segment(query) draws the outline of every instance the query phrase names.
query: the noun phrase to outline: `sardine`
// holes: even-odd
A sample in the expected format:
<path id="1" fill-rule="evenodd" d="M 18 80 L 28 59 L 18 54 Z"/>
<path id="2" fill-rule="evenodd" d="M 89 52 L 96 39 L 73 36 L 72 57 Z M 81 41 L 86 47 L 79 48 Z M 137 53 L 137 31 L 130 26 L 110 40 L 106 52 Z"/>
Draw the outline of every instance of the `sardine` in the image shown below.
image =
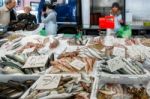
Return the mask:
<path id="1" fill-rule="evenodd" d="M 87 48 L 90 53 L 94 56 L 99 59 L 102 59 L 102 57 L 96 52 L 89 48 Z"/>
<path id="2" fill-rule="evenodd" d="M 36 95 L 36 96 L 38 99 L 49 95 L 50 91 L 43 91 L 45 92 L 41 92 Z"/>
<path id="3" fill-rule="evenodd" d="M 17 73 L 24 74 L 22 71 L 17 68 L 9 66 L 5 66 L 7 67 L 4 67 L 4 72 L 7 74 L 12 74 Z"/>

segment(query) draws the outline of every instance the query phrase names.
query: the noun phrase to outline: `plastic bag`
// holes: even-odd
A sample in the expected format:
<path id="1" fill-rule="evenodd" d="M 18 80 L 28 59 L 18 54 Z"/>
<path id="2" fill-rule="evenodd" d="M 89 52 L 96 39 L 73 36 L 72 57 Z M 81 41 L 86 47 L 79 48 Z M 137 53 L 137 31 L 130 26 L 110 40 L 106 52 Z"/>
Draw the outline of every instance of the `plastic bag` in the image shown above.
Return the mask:
<path id="1" fill-rule="evenodd" d="M 132 31 L 130 26 L 126 25 L 124 26 L 123 26 L 118 30 L 117 35 L 119 37 L 124 38 L 128 38 L 132 36 Z"/>

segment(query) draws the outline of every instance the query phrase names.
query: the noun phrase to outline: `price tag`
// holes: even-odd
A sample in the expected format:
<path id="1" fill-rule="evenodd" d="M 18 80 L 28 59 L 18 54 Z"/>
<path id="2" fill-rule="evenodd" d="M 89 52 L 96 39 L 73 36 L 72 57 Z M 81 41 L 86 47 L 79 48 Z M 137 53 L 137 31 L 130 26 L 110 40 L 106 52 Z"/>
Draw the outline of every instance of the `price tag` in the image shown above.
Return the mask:
<path id="1" fill-rule="evenodd" d="M 84 67 L 85 67 L 86 64 L 81 61 L 76 59 L 75 61 L 74 59 L 74 61 L 70 63 L 70 65 L 78 70 L 80 70 Z"/>
<path id="2" fill-rule="evenodd" d="M 107 60 L 108 66 L 111 72 L 113 72 L 122 68 L 126 65 L 121 59 L 120 57 L 115 57 L 115 58 L 108 61 Z"/>
<path id="3" fill-rule="evenodd" d="M 30 53 L 34 52 L 35 48 L 36 47 L 32 48 L 24 49 L 23 53 L 26 54 L 26 53 Z"/>
<path id="4" fill-rule="evenodd" d="M 23 67 L 24 68 L 34 68 L 41 67 L 45 67 L 46 64 L 48 60 L 48 55 L 43 55 L 39 56 L 30 56 L 27 60 L 27 61 Z"/>
<path id="5" fill-rule="evenodd" d="M 125 57 L 125 49 L 124 48 L 114 47 L 113 51 L 113 55 L 121 57 Z"/>
<path id="6" fill-rule="evenodd" d="M 106 36 L 104 39 L 104 45 L 107 46 L 113 46 L 114 44 L 114 37 L 112 36 Z"/>
<path id="7" fill-rule="evenodd" d="M 36 87 L 36 89 L 41 90 L 48 90 L 57 88 L 61 79 L 61 76 L 59 75 L 51 75 L 49 76 L 44 76 L 38 83 Z"/>

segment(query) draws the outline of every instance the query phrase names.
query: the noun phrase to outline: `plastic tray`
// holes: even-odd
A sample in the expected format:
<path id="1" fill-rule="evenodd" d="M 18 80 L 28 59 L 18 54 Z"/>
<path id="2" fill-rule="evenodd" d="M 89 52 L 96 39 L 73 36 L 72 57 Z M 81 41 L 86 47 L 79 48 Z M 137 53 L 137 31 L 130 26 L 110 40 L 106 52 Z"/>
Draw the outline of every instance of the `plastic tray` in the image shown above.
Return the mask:
<path id="1" fill-rule="evenodd" d="M 131 81 L 120 79 L 122 78 L 119 78 L 114 81 L 110 79 L 106 78 L 98 78 L 98 76 L 95 80 L 94 84 L 93 85 L 92 91 L 90 99 L 97 99 L 97 90 L 102 86 L 105 84 L 109 83 L 116 84 L 121 84 L 132 85 L 136 85 L 143 84 L 146 88 L 147 90 L 147 85 L 149 81 L 149 80 L 139 82 L 138 80 L 131 80 L 133 81 L 129 80 Z"/>
<path id="2" fill-rule="evenodd" d="M 79 74 L 48 74 L 41 76 L 28 90 L 23 94 L 25 95 L 21 95 L 23 96 L 19 99 L 25 99 L 25 97 L 29 94 L 31 90 L 36 88 L 37 85 L 44 76 L 48 76 L 53 75 L 51 76 L 57 75 L 66 77 L 64 76 L 66 76 L 79 77 L 77 78 L 81 79 L 81 75 Z M 60 93 L 59 97 L 60 95 L 61 95 Z M 63 96 L 62 94 L 61 98 L 62 96 Z M 59 99 L 60 99 L 60 98 L 59 98 Z"/>
<path id="3" fill-rule="evenodd" d="M 81 71 L 77 73 L 64 72 L 60 72 L 56 73 L 53 72 L 54 68 L 53 70 L 54 67 L 52 66 L 46 70 L 45 74 L 79 74 L 85 71 Z M 94 77 L 95 77 L 94 67 L 93 67 L 93 71 L 87 75 Z M 94 66 L 96 65 L 92 65 Z M 56 68 L 56 70 L 57 70 L 57 69 Z"/>
<path id="4" fill-rule="evenodd" d="M 143 74 L 139 75 L 130 75 L 116 74 L 111 74 L 103 72 L 100 72 L 97 70 L 97 64 L 99 61 L 98 61 L 93 65 L 96 65 L 96 66 L 93 67 L 95 67 L 94 70 L 94 75 L 100 77 L 102 79 L 108 79 L 112 81 L 113 82 L 114 82 L 118 79 L 121 79 L 122 82 L 127 81 L 125 80 L 133 82 L 131 81 L 134 81 L 132 80 L 141 82 L 145 81 L 150 80 L 150 72 L 148 70 L 144 69 L 145 73 L 146 74 L 141 75 Z"/>
<path id="5" fill-rule="evenodd" d="M 29 75 L 9 75 L 3 76 L 5 75 L 0 75 L 0 82 L 4 82 L 5 83 L 9 81 L 10 80 L 18 81 L 22 82 L 28 80 L 37 80 L 40 76 L 33 75 L 35 76 L 31 75 L 33 76 Z"/>

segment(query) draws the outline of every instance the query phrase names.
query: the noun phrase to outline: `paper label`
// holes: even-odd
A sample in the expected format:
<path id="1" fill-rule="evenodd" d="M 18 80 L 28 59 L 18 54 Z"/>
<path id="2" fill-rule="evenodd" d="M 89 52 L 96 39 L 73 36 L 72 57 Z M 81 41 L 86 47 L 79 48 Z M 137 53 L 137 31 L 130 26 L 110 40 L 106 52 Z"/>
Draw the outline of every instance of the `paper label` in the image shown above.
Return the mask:
<path id="1" fill-rule="evenodd" d="M 120 58 L 121 57 L 116 57 L 112 59 L 108 61 L 107 60 L 108 66 L 111 72 L 113 72 L 122 68 L 126 65 Z"/>
<path id="2" fill-rule="evenodd" d="M 121 57 L 125 57 L 125 49 L 124 48 L 114 47 L 113 51 L 113 55 Z"/>
<path id="3" fill-rule="evenodd" d="M 26 54 L 26 53 L 30 53 L 34 52 L 35 48 L 36 47 L 32 48 L 24 49 L 23 53 Z"/>
<path id="4" fill-rule="evenodd" d="M 66 50 L 66 52 L 71 52 L 75 51 L 80 47 L 78 46 L 68 46 Z"/>
<path id="5" fill-rule="evenodd" d="M 61 76 L 59 75 L 52 75 L 48 76 L 44 76 L 38 83 L 36 87 L 36 89 L 41 90 L 46 90 L 53 89 L 57 88 L 61 79 Z"/>
<path id="6" fill-rule="evenodd" d="M 48 55 L 43 55 L 39 56 L 30 56 L 27 60 L 27 61 L 23 67 L 24 68 L 34 68 L 41 67 L 45 67 L 46 64 L 48 60 Z"/>
<path id="7" fill-rule="evenodd" d="M 85 67 L 86 64 L 81 61 L 76 59 L 75 61 L 74 59 L 74 61 L 70 63 L 70 65 L 78 70 L 80 70 L 84 67 Z"/>
<path id="8" fill-rule="evenodd" d="M 113 46 L 114 44 L 114 37 L 112 36 L 106 36 L 104 39 L 104 45 L 107 46 Z"/>

